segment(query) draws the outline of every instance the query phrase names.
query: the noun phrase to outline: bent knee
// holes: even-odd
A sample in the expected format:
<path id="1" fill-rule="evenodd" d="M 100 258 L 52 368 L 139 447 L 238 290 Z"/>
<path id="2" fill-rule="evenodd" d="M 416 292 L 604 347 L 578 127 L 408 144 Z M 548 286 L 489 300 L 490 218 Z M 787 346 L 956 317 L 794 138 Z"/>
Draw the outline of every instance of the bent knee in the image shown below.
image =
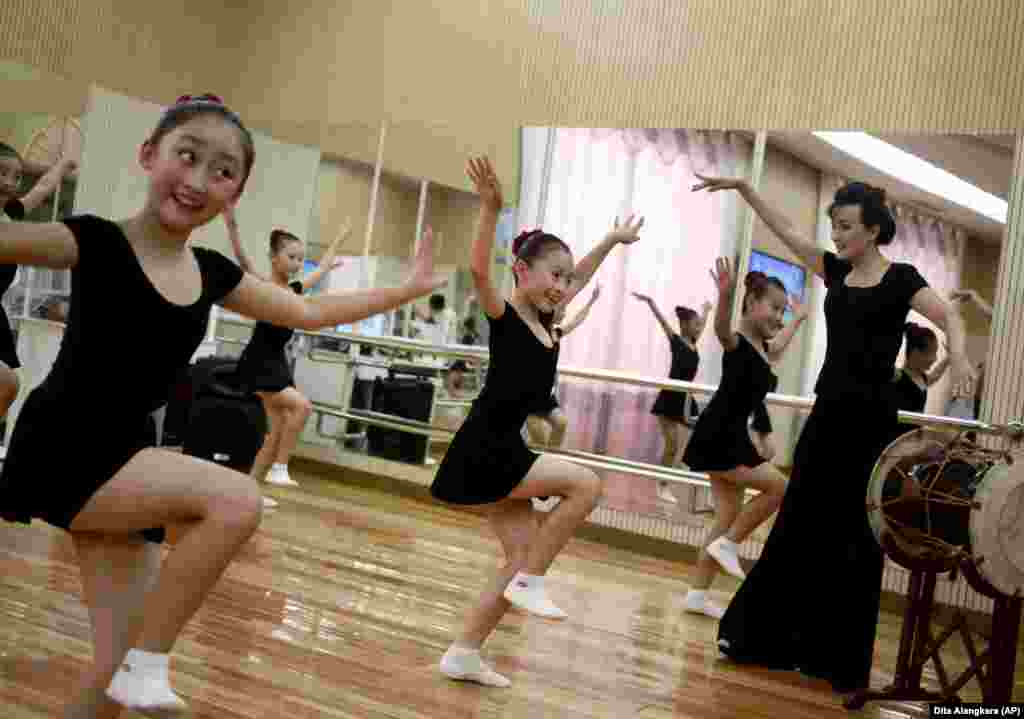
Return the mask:
<path id="1" fill-rule="evenodd" d="M 237 482 L 231 490 L 221 495 L 210 509 L 208 516 L 238 532 L 251 534 L 259 525 L 262 517 L 263 501 L 262 493 L 258 485 L 245 475 L 241 475 L 245 479 Z"/>
<path id="2" fill-rule="evenodd" d="M 586 468 L 581 468 L 580 476 L 574 482 L 574 493 L 579 495 L 585 497 L 595 504 L 599 501 L 603 493 L 603 482 L 599 476 L 591 470 Z"/>

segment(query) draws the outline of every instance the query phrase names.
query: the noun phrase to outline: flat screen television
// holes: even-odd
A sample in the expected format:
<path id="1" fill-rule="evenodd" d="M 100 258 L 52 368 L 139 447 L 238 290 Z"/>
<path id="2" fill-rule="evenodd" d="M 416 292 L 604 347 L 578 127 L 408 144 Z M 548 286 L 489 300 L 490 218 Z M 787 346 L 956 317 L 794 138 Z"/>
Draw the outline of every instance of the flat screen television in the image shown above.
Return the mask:
<path id="1" fill-rule="evenodd" d="M 773 256 L 759 250 L 752 250 L 749 263 L 749 271 L 758 270 L 769 276 L 778 278 L 787 289 L 787 293 L 796 296 L 801 302 L 805 302 L 806 271 L 802 266 Z M 792 319 L 792 312 L 788 308 L 784 318 L 787 323 Z"/>

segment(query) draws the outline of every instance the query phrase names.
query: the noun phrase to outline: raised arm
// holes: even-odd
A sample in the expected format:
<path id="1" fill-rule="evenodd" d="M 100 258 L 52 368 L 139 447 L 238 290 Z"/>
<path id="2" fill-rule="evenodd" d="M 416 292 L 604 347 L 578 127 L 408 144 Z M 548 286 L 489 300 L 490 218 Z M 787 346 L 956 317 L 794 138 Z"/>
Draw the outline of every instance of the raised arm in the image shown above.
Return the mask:
<path id="1" fill-rule="evenodd" d="M 673 337 L 676 333 L 661 312 L 650 296 L 635 292 L 631 293 L 634 297 L 648 305 L 658 321 L 670 343 Z"/>
<path id="2" fill-rule="evenodd" d="M 476 236 L 473 241 L 471 250 L 470 267 L 477 295 L 480 301 L 482 310 L 491 318 L 498 319 L 503 315 L 506 304 L 491 280 L 491 256 L 497 225 L 498 215 L 503 205 L 503 199 L 500 183 L 487 157 L 469 160 L 467 171 L 480 197 L 481 203 Z"/>
<path id="3" fill-rule="evenodd" d="M 620 224 L 617 216 L 614 221 L 612 230 L 582 259 L 575 265 L 573 282 L 562 302 L 567 305 L 588 283 L 596 271 L 612 249 L 618 244 L 631 244 L 639 239 L 638 233 L 644 222 L 643 218 L 631 214 L 624 224 Z"/>
<path id="4" fill-rule="evenodd" d="M 238 227 L 234 204 L 228 204 L 223 211 L 223 216 L 233 250 L 240 267 L 243 271 L 256 277 L 265 282 L 270 282 L 267 277 L 255 271 L 253 263 L 243 248 Z"/>
<path id="5" fill-rule="evenodd" d="M 64 223 L 0 222 L 0 264 L 28 265 L 56 269 L 73 269 L 77 263 L 78 257 L 78 246 L 69 228 Z"/>
<path id="6" fill-rule="evenodd" d="M 302 278 L 303 289 L 308 290 L 318 284 L 326 272 L 341 266 L 342 260 L 335 260 L 341 244 L 351 233 L 351 220 L 347 218 L 338 234 L 324 253 L 316 269 Z"/>
<path id="7" fill-rule="evenodd" d="M 350 292 L 325 293 L 310 297 L 300 295 L 250 274 L 244 275 L 242 281 L 221 303 L 225 308 L 244 316 L 281 326 L 307 330 L 314 330 L 358 321 L 403 305 L 419 297 L 427 295 L 445 284 L 445 278 L 433 275 L 433 246 L 430 237 L 424 236 L 418 244 L 412 274 L 406 283 L 399 287 L 369 289 Z"/>
<path id="8" fill-rule="evenodd" d="M 54 192 L 65 176 L 74 171 L 77 167 L 76 161 L 69 159 L 61 159 L 37 181 L 30 191 L 23 196 L 20 200 L 26 212 L 30 212 L 45 201 Z"/>
<path id="9" fill-rule="evenodd" d="M 794 295 L 790 295 L 790 304 L 795 317 L 779 333 L 768 342 L 768 360 L 773 363 L 779 360 L 792 341 L 797 331 L 807 318 L 808 314 L 807 307 Z"/>
<path id="10" fill-rule="evenodd" d="M 694 191 L 706 189 L 710 192 L 725 190 L 737 190 L 754 211 L 776 236 L 818 276 L 824 278 L 824 251 L 799 233 L 792 222 L 782 213 L 767 203 L 746 179 L 736 178 L 710 177 L 695 173 L 701 182 L 693 187 Z"/>
<path id="11" fill-rule="evenodd" d="M 700 323 L 699 330 L 697 334 L 699 340 L 707 326 L 711 311 L 713 308 L 712 302 L 706 301 L 702 305 L 701 310 L 701 314 L 699 319 Z"/>
<path id="12" fill-rule="evenodd" d="M 961 386 L 967 395 L 973 394 L 973 385 L 976 378 L 976 373 L 967 357 L 965 348 L 966 340 L 963 322 L 958 311 L 942 299 L 931 287 L 924 287 L 916 292 L 911 300 L 911 307 L 932 322 L 945 333 L 949 349 L 947 355 L 949 366 L 953 375 L 954 386 Z"/>
<path id="13" fill-rule="evenodd" d="M 731 310 L 732 302 L 735 291 L 735 277 L 728 258 L 721 257 L 716 260 L 716 268 L 710 271 L 720 294 L 715 315 L 715 331 L 725 351 L 731 351 L 735 349 L 738 343 L 737 337 L 731 326 Z"/>
<path id="14" fill-rule="evenodd" d="M 931 386 L 940 380 L 948 368 L 950 361 L 950 356 L 948 347 L 944 341 L 941 345 L 944 351 L 944 357 L 935 364 L 925 375 L 926 385 Z"/>
<path id="15" fill-rule="evenodd" d="M 583 308 L 570 319 L 561 325 L 561 333 L 563 337 L 573 331 L 583 323 L 600 294 L 600 284 L 596 284 L 591 296 Z"/>
<path id="16" fill-rule="evenodd" d="M 960 290 L 954 291 L 951 295 L 951 300 L 954 302 L 969 301 L 990 320 L 993 316 L 993 310 L 992 306 L 982 299 L 976 290 L 970 289 L 968 290 Z"/>

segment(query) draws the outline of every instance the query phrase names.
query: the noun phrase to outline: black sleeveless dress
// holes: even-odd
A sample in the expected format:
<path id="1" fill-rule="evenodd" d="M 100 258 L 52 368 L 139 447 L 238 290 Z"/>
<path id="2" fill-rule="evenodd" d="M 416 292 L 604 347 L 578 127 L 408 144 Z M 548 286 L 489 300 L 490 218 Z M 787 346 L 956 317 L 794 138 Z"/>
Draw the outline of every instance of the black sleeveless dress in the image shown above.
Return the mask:
<path id="1" fill-rule="evenodd" d="M 71 272 L 70 308 L 65 333 L 52 369 L 42 383 L 30 392 L 17 419 L 0 476 L 0 518 L 26 524 L 35 517 L 66 530 L 94 493 L 140 451 L 153 444 L 148 415 L 168 401 L 171 390 L 206 334 L 210 307 L 231 292 L 243 278 L 240 268 L 221 254 L 205 248 L 192 248 L 203 281 L 200 299 L 188 306 L 171 303 L 151 284 L 120 226 L 105 219 L 87 215 L 64 220 L 78 246 L 78 260 Z M 142 354 L 124 358 L 111 356 L 111 349 L 124 344 L 123 327 L 132 327 L 132 337 Z M 71 426 L 80 451 L 54 451 L 54 438 L 64 437 Z M 162 542 L 162 528 L 142 532 L 149 541 Z"/>
<path id="2" fill-rule="evenodd" d="M 278 392 L 295 384 L 285 353 L 285 348 L 295 330 L 260 321 L 256 323 L 249 342 L 240 357 L 235 376 L 235 380 L 238 386 L 248 392 L 263 391 Z M 294 281 L 288 285 L 295 293 L 301 295 L 304 287 L 300 281 Z"/>
<path id="3" fill-rule="evenodd" d="M 687 393 L 664 389 L 659 392 L 651 410 L 652 414 L 685 423 L 698 414 L 695 400 Z M 691 381 L 695 378 L 699 364 L 699 354 L 696 349 L 689 347 L 678 333 L 672 333 L 670 340 L 671 360 L 669 379 L 684 381 Z"/>
<path id="4" fill-rule="evenodd" d="M 485 385 L 473 404 L 468 416 L 455 435 L 438 469 L 431 487 L 434 498 L 450 503 L 471 505 L 491 503 L 506 498 L 524 478 L 539 455 L 528 449 L 521 433 L 522 427 L 532 409 L 541 405 L 550 396 L 555 376 L 560 345 L 557 341 L 550 349 L 542 343 L 507 300 L 504 313 L 497 319 L 489 318 L 489 367 Z"/>
<path id="5" fill-rule="evenodd" d="M 764 462 L 751 441 L 748 429 L 752 415 L 758 417 L 758 431 L 764 431 L 761 412 L 766 394 L 775 390 L 778 380 L 767 361 L 742 334 L 736 333 L 737 345 L 733 350 L 724 352 L 722 377 L 719 387 L 703 411 L 684 452 L 683 461 L 691 470 L 706 472 L 726 471 L 741 466 L 756 467 Z"/>
<path id="6" fill-rule="evenodd" d="M 737 661 L 784 669 L 800 668 L 804 673 L 829 680 L 836 691 L 851 691 L 868 686 L 880 602 L 883 556 L 868 523 L 864 500 L 874 465 L 891 436 L 897 410 L 891 383 L 911 299 L 928 284 L 911 264 L 892 263 L 877 286 L 847 288 L 845 281 L 853 266 L 831 253 L 824 253 L 826 344 L 825 360 L 815 388 L 816 400 L 795 447 L 793 469 L 779 513 L 759 558 L 733 598 L 719 625 L 719 649 Z M 794 600 L 794 593 L 808 586 L 809 570 L 813 572 L 814 595 Z"/>
<path id="7" fill-rule="evenodd" d="M 20 367 L 20 361 L 17 355 L 14 335 L 6 311 L 0 303 L 0 361 L 12 369 Z M 0 298 L 8 290 L 15 280 L 17 271 L 17 265 L 0 265 Z M 23 205 L 18 199 L 12 199 L 3 206 L 3 213 L 12 220 L 21 221 L 25 216 L 25 210 Z"/>
<path id="8" fill-rule="evenodd" d="M 892 383 L 892 389 L 895 395 L 898 410 L 923 413 L 926 405 L 928 392 L 926 388 L 921 388 L 911 377 L 905 369 L 900 369 L 898 378 Z M 897 422 L 893 435 L 893 440 L 917 428 L 914 424 Z"/>

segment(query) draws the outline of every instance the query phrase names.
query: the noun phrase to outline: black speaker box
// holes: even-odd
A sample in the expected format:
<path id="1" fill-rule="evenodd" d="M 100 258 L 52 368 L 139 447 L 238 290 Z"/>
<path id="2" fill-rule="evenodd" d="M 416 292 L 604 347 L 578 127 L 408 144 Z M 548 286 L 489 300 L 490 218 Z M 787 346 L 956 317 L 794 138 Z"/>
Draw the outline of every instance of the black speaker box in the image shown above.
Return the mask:
<path id="1" fill-rule="evenodd" d="M 378 378 L 374 380 L 372 411 L 427 422 L 429 422 L 435 387 L 431 382 L 421 378 L 390 377 L 386 379 Z M 393 460 L 421 464 L 426 457 L 427 437 L 373 425 L 367 427 L 367 437 L 370 454 Z"/>

